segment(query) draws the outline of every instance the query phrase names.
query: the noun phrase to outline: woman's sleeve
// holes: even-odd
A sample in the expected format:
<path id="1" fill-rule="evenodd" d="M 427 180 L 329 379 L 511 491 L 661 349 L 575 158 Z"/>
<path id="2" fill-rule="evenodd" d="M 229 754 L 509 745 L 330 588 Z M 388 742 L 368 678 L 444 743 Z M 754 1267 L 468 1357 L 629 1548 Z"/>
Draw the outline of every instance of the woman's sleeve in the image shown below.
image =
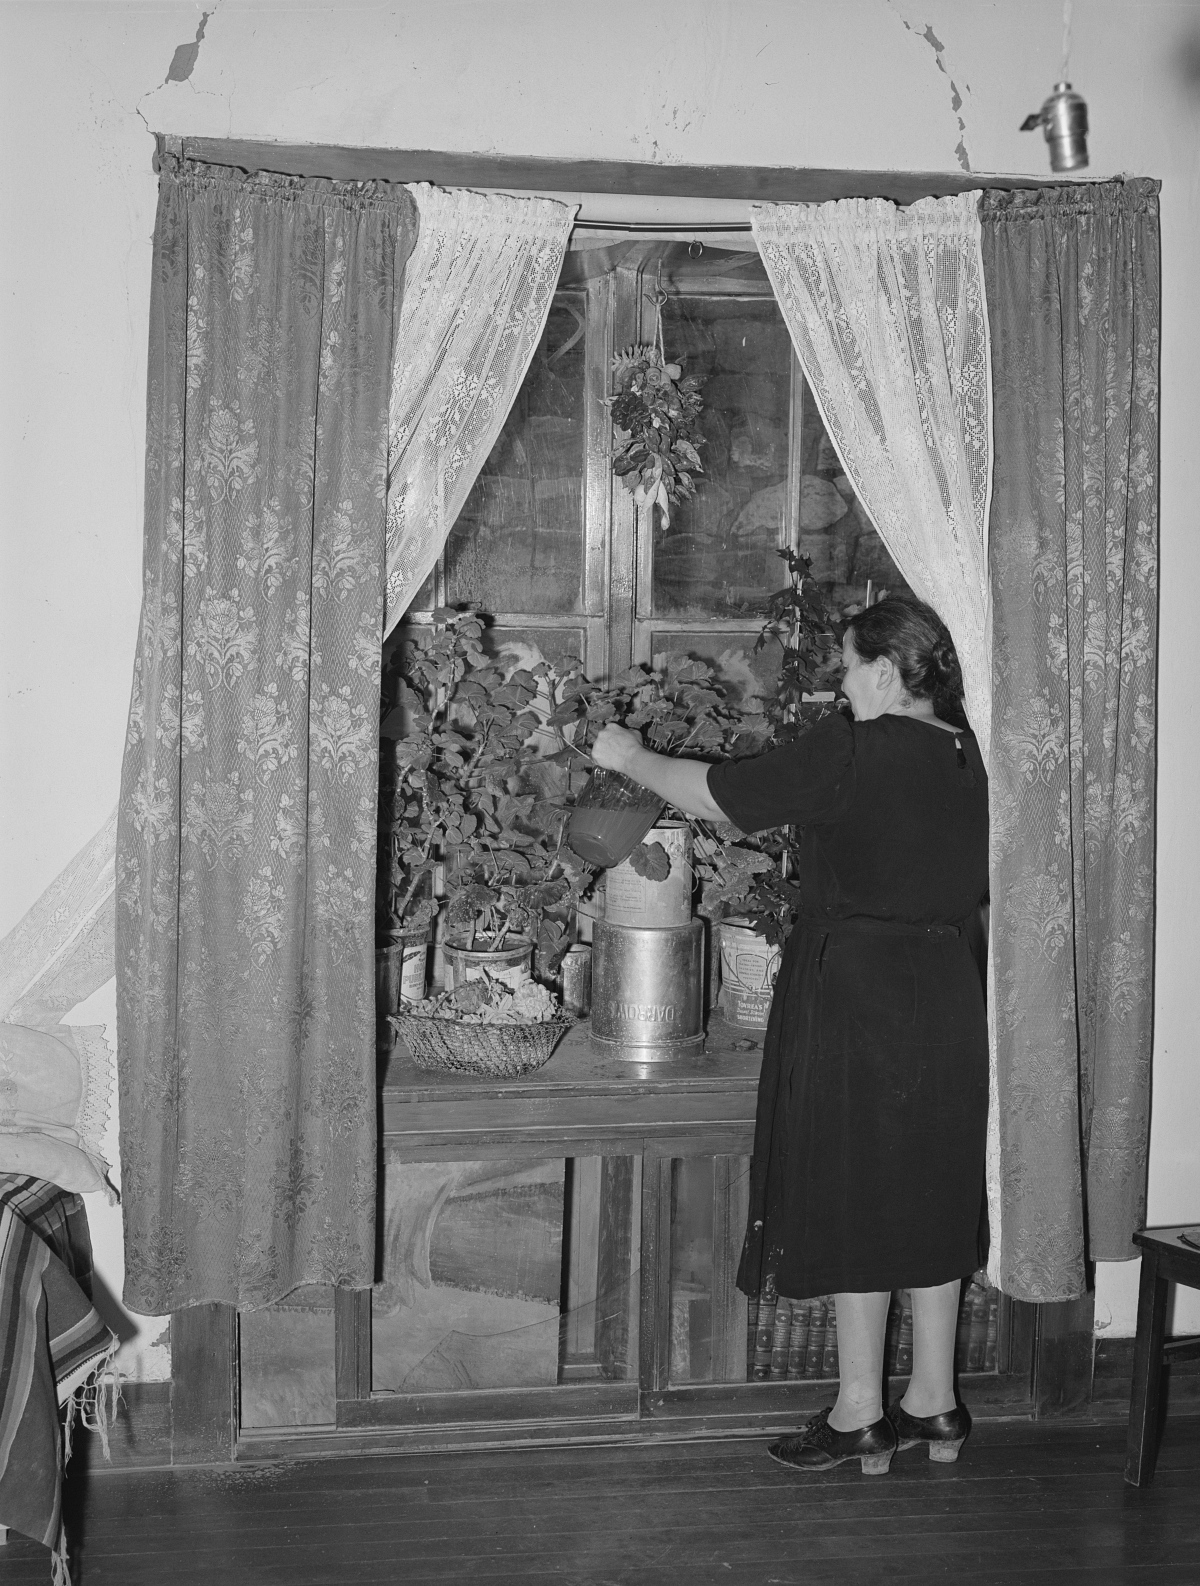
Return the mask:
<path id="1" fill-rule="evenodd" d="M 797 742 L 749 759 L 722 762 L 708 769 L 708 791 L 730 821 L 747 834 L 785 824 L 805 825 L 835 820 L 847 806 L 854 786 L 854 739 L 852 722 L 838 711 L 823 719 Z"/>

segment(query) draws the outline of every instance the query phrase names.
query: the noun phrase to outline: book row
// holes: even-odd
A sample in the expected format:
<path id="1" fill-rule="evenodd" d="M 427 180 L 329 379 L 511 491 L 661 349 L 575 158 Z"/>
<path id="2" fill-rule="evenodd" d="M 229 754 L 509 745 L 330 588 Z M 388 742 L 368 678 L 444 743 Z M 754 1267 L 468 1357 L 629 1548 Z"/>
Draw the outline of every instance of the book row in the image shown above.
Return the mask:
<path id="1" fill-rule="evenodd" d="M 794 1301 L 776 1294 L 770 1280 L 760 1296 L 749 1300 L 747 1346 L 747 1375 L 750 1380 L 767 1381 L 837 1378 L 839 1371 L 836 1306 L 833 1295 Z M 958 1373 L 995 1371 L 997 1367 L 1000 1299 L 999 1291 L 974 1279 L 964 1285 L 957 1324 L 955 1365 Z M 885 1337 L 885 1375 L 906 1377 L 912 1370 L 913 1331 L 912 1312 L 908 1291 L 900 1290 L 892 1295 Z"/>

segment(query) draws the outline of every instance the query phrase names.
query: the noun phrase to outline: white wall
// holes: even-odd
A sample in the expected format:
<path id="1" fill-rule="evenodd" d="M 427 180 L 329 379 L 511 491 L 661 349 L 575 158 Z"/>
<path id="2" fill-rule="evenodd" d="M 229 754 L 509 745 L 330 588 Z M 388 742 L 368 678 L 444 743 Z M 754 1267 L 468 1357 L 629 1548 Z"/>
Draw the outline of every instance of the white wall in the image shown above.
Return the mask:
<path id="1" fill-rule="evenodd" d="M 959 144 L 976 171 L 1046 173 L 1044 143 L 1016 130 L 1060 74 L 1060 0 L 451 0 L 213 1 L 190 78 L 165 82 L 176 47 L 194 40 L 203 8 L 187 3 L 9 3 L 0 7 L 4 131 L 0 431 L 4 520 L 0 620 L 4 686 L 0 820 L 0 935 L 10 927 L 105 819 L 115 802 L 139 598 L 146 322 L 155 189 L 149 132 L 669 162 L 957 171 Z M 1200 765 L 1192 668 L 1191 592 L 1200 586 L 1200 446 L 1200 318 L 1194 304 L 1200 244 L 1200 4 L 1193 0 L 1075 0 L 1071 76 L 1091 106 L 1093 178 L 1129 171 L 1163 178 L 1162 601 L 1160 726 L 1158 962 L 1150 1221 L 1200 1220 L 1200 1071 L 1191 1054 L 1191 1002 L 1195 968 L 1190 897 L 1200 889 L 1200 824 L 1191 817 Z M 1132 1331 L 1133 1268 L 1102 1271 L 1097 1312 L 1118 1333 Z M 1178 1322 L 1200 1330 L 1200 1296 L 1189 1295 Z"/>

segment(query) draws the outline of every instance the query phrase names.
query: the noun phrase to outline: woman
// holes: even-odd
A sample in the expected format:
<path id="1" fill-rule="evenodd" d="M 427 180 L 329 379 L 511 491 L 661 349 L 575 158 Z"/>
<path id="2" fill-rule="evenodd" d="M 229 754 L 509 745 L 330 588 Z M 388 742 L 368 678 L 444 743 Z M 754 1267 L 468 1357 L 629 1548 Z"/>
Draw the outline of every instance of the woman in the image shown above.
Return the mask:
<path id="1" fill-rule="evenodd" d="M 784 1297 L 836 1294 L 840 1365 L 838 1400 L 799 1434 L 771 1445 L 772 1457 L 801 1470 L 823 1469 L 857 1457 L 865 1473 L 885 1473 L 895 1450 L 927 1442 L 931 1459 L 954 1460 L 971 1424 L 953 1391 L 953 1359 L 960 1281 L 986 1258 L 984 1164 L 987 1093 L 986 1015 L 971 933 L 987 884 L 987 778 L 973 735 L 944 718 L 957 710 L 962 678 L 950 636 L 934 611 L 911 596 L 893 595 L 851 619 L 843 642 L 843 690 L 854 715 L 831 714 L 797 743 L 755 758 L 712 766 L 653 754 L 629 730 L 606 726 L 592 751 L 598 764 L 624 772 L 688 814 L 754 831 L 789 823 L 802 829 L 798 878 L 804 908 L 784 951 L 765 1039 L 751 1174 L 750 1219 L 737 1283 L 757 1294 L 770 1274 Z M 885 1415 L 882 1400 L 884 1332 L 890 1292 L 902 1286 L 913 1295 L 914 1363 L 908 1391 Z"/>

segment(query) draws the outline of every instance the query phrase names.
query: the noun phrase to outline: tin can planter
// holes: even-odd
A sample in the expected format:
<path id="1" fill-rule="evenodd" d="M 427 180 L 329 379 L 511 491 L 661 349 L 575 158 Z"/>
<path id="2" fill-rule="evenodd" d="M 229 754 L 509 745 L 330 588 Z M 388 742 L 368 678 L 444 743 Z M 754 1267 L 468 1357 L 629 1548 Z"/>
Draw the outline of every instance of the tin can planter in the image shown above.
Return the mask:
<path id="1" fill-rule="evenodd" d="M 402 935 L 399 941 L 376 950 L 376 1004 L 378 1017 L 385 1018 L 396 1013 L 401 1001 L 420 1001 L 425 995 L 428 952 L 428 931 Z"/>
<path id="2" fill-rule="evenodd" d="M 593 939 L 592 1038 L 595 1043 L 633 1061 L 659 1061 L 698 1051 L 703 1043 L 703 1007 L 704 923 L 696 918 L 683 925 L 663 928 L 638 928 L 597 920 Z"/>
<path id="3" fill-rule="evenodd" d="M 669 864 L 668 874 L 660 880 L 639 874 L 632 857 L 607 871 L 604 882 L 604 918 L 611 923 L 647 927 L 663 927 L 687 924 L 692 914 L 693 873 L 691 828 L 684 821 L 666 821 L 655 824 L 644 838 L 644 843 L 661 845 Z"/>
<path id="4" fill-rule="evenodd" d="M 774 986 L 781 959 L 781 950 L 753 930 L 745 918 L 735 918 L 719 922 L 717 929 L 720 945 L 720 989 L 718 1004 L 728 1023 L 737 1027 L 762 1030 L 767 1026 Z"/>
<path id="5" fill-rule="evenodd" d="M 561 968 L 562 1002 L 564 1013 L 576 1018 L 586 1017 L 591 1012 L 592 980 L 592 948 L 590 944 L 576 944 L 570 948 L 563 959 Z"/>
<path id="6" fill-rule="evenodd" d="M 619 772 L 597 767 L 571 812 L 567 836 L 568 845 L 588 863 L 608 870 L 624 861 L 655 823 L 663 808 L 663 800 Z"/>
<path id="7" fill-rule="evenodd" d="M 534 944 L 526 938 L 513 938 L 510 943 L 498 951 L 468 948 L 448 940 L 441 945 L 445 971 L 445 990 L 451 991 L 470 981 L 483 978 L 485 971 L 514 988 L 529 977 Z"/>

